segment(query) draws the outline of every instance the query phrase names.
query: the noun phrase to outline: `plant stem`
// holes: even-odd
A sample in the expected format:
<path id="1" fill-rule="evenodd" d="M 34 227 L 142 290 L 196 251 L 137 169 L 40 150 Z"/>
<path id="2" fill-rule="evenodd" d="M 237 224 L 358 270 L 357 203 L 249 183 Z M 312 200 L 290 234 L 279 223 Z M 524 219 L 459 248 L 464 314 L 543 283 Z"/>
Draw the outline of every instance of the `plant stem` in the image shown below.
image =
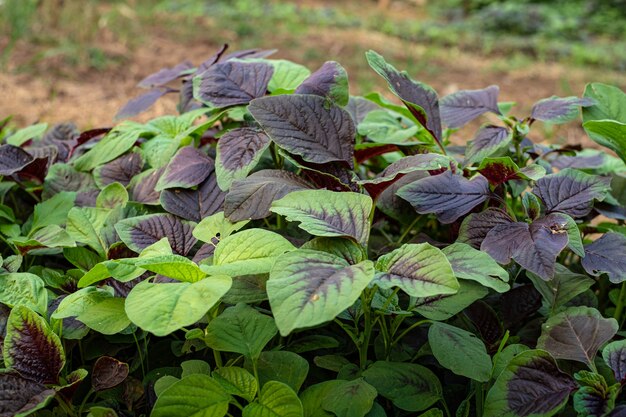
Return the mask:
<path id="1" fill-rule="evenodd" d="M 432 320 L 426 319 L 418 321 L 417 322 L 410 326 L 402 332 L 399 336 L 395 338 L 391 345 L 392 347 L 396 345 L 399 341 L 414 329 L 424 324 L 432 322 Z"/>
<path id="2" fill-rule="evenodd" d="M 363 311 L 364 319 L 364 328 L 361 339 L 359 345 L 359 361 L 361 370 L 365 370 L 367 362 L 367 356 L 373 325 L 371 318 L 371 311 L 370 309 L 371 297 L 367 296 L 364 291 L 361 295 L 361 302 Z"/>
<path id="3" fill-rule="evenodd" d="M 420 220 L 421 216 L 416 216 L 414 220 L 412 222 L 403 232 L 400 236 L 397 241 L 397 245 L 400 245 L 408 235 L 416 224 Z"/>
<path id="4" fill-rule="evenodd" d="M 625 301 L 626 295 L 626 281 L 624 281 L 621 286 L 617 305 L 614 314 L 615 321 L 616 319 L 618 323 L 621 323 L 621 319 L 622 311 L 623 311 L 626 300 Z"/>

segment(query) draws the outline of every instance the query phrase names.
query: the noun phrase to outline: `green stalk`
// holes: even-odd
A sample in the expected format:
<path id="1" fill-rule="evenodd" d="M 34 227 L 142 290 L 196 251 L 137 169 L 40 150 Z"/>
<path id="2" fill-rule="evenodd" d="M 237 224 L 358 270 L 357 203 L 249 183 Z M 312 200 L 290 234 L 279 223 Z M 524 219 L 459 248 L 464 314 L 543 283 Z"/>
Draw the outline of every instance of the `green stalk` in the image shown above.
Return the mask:
<path id="1" fill-rule="evenodd" d="M 617 305 L 615 310 L 614 315 L 615 320 L 619 323 L 621 323 L 621 319 L 622 313 L 626 300 L 626 281 L 624 281 L 621 286 Z"/>

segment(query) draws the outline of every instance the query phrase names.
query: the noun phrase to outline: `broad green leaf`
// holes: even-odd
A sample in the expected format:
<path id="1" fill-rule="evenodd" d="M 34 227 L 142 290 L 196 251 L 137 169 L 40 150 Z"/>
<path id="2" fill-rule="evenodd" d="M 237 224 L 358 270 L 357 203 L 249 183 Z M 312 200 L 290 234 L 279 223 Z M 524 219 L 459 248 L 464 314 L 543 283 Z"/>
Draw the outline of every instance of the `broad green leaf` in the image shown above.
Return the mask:
<path id="1" fill-rule="evenodd" d="M 111 213 L 111 209 L 105 208 L 81 207 L 74 207 L 69 210 L 67 217 L 67 225 L 66 230 L 69 235 L 78 242 L 83 243 L 95 250 L 99 255 L 104 256 L 108 245 L 102 235 L 102 231 L 108 218 Z"/>
<path id="2" fill-rule="evenodd" d="M 300 394 L 300 399 L 302 403 L 304 412 L 304 417 L 332 417 L 334 414 L 323 409 L 323 406 L 326 402 L 326 397 L 343 385 L 345 381 L 337 380 L 328 380 L 309 387 Z"/>
<path id="3" fill-rule="evenodd" d="M 29 233 L 30 236 L 37 230 L 46 226 L 53 225 L 63 226 L 65 224 L 68 213 L 73 206 L 76 196 L 76 192 L 61 192 L 34 206 L 33 219 Z"/>
<path id="4" fill-rule="evenodd" d="M 364 261 L 355 265 L 351 265 L 343 259 L 331 254 L 310 250 L 302 249 L 285 254 L 278 258 L 271 271 L 266 285 L 271 307 L 280 333 L 285 336 L 295 329 L 313 326 L 331 320 L 344 310 L 352 305 L 371 281 L 375 272 L 372 261 Z"/>
<path id="5" fill-rule="evenodd" d="M 110 277 L 112 277 L 118 281 L 123 282 L 128 282 L 142 275 L 146 270 L 135 266 L 134 263 L 128 263 L 123 260 L 107 260 L 97 264 L 84 274 L 80 279 L 77 285 L 81 289 Z"/>
<path id="6" fill-rule="evenodd" d="M 267 88 L 271 93 L 291 92 L 297 88 L 310 74 L 310 70 L 302 65 L 286 60 L 261 60 L 273 66 L 274 71 L 269 81 Z"/>
<path id="7" fill-rule="evenodd" d="M 309 370 L 309 364 L 303 357 L 293 352 L 282 350 L 275 351 L 270 351 L 262 352 L 257 362 L 257 368 L 259 379 L 261 386 L 272 380 L 281 382 L 287 385 L 297 393 L 305 381 Z M 253 372 L 253 365 L 251 361 L 246 360 L 245 366 L 249 371 Z"/>
<path id="8" fill-rule="evenodd" d="M 505 347 L 501 352 L 494 356 L 493 361 L 492 378 L 497 378 L 500 374 L 508 365 L 511 360 L 516 356 L 521 353 L 525 351 L 530 350 L 530 348 L 524 345 L 520 344 L 512 344 Z"/>
<path id="9" fill-rule="evenodd" d="M 109 287 L 98 288 L 96 287 L 86 287 L 79 290 L 64 297 L 54 312 L 52 313 L 51 318 L 56 319 L 60 319 L 79 316 L 92 305 L 95 305 L 106 299 L 113 297 L 113 289 Z"/>
<path id="10" fill-rule="evenodd" d="M 68 261 L 73 265 L 78 268 L 83 272 L 89 271 L 92 268 L 102 260 L 102 257 L 91 250 L 83 246 L 74 247 L 64 248 L 63 252 L 64 258 Z"/>
<path id="11" fill-rule="evenodd" d="M 440 250 L 427 243 L 420 244 L 406 244 L 395 250 L 380 257 L 376 263 L 376 272 L 375 283 L 382 288 L 398 287 L 408 294 L 415 297 L 426 297 L 445 294 L 452 294 L 458 291 L 459 285 L 449 261 Z"/>
<path id="12" fill-rule="evenodd" d="M 327 190 L 303 190 L 291 192 L 279 200 L 273 202 L 270 211 L 285 216 L 288 221 L 301 221 L 299 227 L 313 235 L 330 237 L 339 236 L 351 237 L 365 247 L 369 237 L 369 216 L 372 209 L 372 201 L 370 197 L 365 195 L 351 192 L 344 192 L 340 193 Z"/>
<path id="13" fill-rule="evenodd" d="M 433 354 L 439 363 L 444 367 L 459 375 L 481 382 L 485 382 L 490 379 L 492 366 L 491 358 L 487 352 L 484 343 L 473 334 L 460 328 L 443 323 L 437 322 L 431 325 L 429 330 L 428 337 Z"/>
<path id="14" fill-rule="evenodd" d="M 213 239 L 223 239 L 229 236 L 243 227 L 249 222 L 249 220 L 245 220 L 237 222 L 232 222 L 224 217 L 224 212 L 222 211 L 202 219 L 193 230 L 193 236 L 203 242 L 209 243 L 213 242 Z"/>
<path id="15" fill-rule="evenodd" d="M 258 401 L 247 405 L 243 410 L 242 417 L 303 417 L 303 410 L 301 402 L 294 391 L 286 385 L 280 382 L 274 381 L 268 381 L 262 388 L 259 394 Z"/>
<path id="16" fill-rule="evenodd" d="M 412 304 L 415 311 L 427 318 L 433 320 L 445 320 L 455 315 L 476 301 L 486 296 L 489 291 L 486 287 L 476 282 L 461 280 L 458 292 L 454 294 L 448 294 L 425 297 L 415 299 Z"/>
<path id="17" fill-rule="evenodd" d="M 583 108 L 583 121 L 586 122 L 592 120 L 614 120 L 621 123 L 626 123 L 626 93 L 619 88 L 615 86 L 599 83 L 590 83 L 585 87 L 584 97 L 590 98 L 596 101 L 595 105 Z"/>
<path id="18" fill-rule="evenodd" d="M 86 306 L 82 313 L 76 318 L 81 322 L 91 329 L 106 335 L 112 335 L 120 332 L 128 327 L 131 323 L 124 310 L 125 302 L 125 298 L 115 297 L 104 299 L 95 304 Z"/>
<path id="19" fill-rule="evenodd" d="M 402 145 L 414 145 L 419 142 L 411 139 L 417 135 L 418 131 L 418 127 L 412 121 L 404 119 L 399 115 L 395 116 L 389 112 L 384 110 L 375 110 L 368 113 L 362 122 L 358 124 L 357 130 L 360 135 L 365 136 L 373 142 L 380 143 Z"/>
<path id="20" fill-rule="evenodd" d="M 249 402 L 253 401 L 256 395 L 258 388 L 257 380 L 255 378 L 252 374 L 243 368 L 232 366 L 222 367 L 215 370 L 212 375 L 214 380 L 218 382 L 226 392 L 232 395 L 236 395 L 245 399 Z"/>
<path id="21" fill-rule="evenodd" d="M 45 251 L 41 254 L 47 254 L 46 248 L 73 247 L 77 246 L 74 240 L 66 231 L 66 230 L 57 225 L 48 225 L 31 234 L 30 238 L 24 237 L 11 238 L 10 242 L 14 244 L 23 254 L 40 254 L 40 251 Z"/>
<path id="22" fill-rule="evenodd" d="M 179 283 L 152 283 L 144 281 L 135 286 L 131 291 L 126 299 L 126 312 L 130 320 L 139 327 L 158 336 L 164 336 L 183 327 L 194 324 L 203 317 L 206 313 L 230 288 L 232 281 L 229 276 L 216 275 L 194 283 L 183 282 Z"/>
<path id="23" fill-rule="evenodd" d="M 222 239 L 216 247 L 213 258 L 213 265 L 201 265 L 200 268 L 205 272 L 211 275 L 220 274 L 235 276 L 268 273 L 279 255 L 296 249 L 290 242 L 280 235 L 268 230 L 255 228 L 242 231 Z"/>
<path id="24" fill-rule="evenodd" d="M 484 417 L 550 417 L 557 413 L 566 403 L 570 394 L 577 388 L 574 380 L 568 375 L 560 371 L 555 361 L 548 352 L 541 350 L 528 350 L 514 357 L 498 377 L 494 385 L 489 391 L 485 401 Z"/>
<path id="25" fill-rule="evenodd" d="M 608 319 L 604 318 L 598 310 L 590 307 L 571 307 L 549 319 L 542 325 L 542 333 L 536 346 L 549 352 L 557 359 L 567 359 L 582 362 L 593 368 L 594 357 L 601 346 L 610 340 L 617 333 L 619 326 L 616 320 L 612 318 Z"/>
<path id="26" fill-rule="evenodd" d="M 29 273 L 24 273 L 14 272 L 0 275 L 0 302 L 10 307 L 25 306 L 43 315 L 47 313 L 48 297 L 43 280 L 39 276 Z"/>
<path id="27" fill-rule="evenodd" d="M 317 237 L 304 243 L 300 248 L 303 249 L 308 249 L 325 252 L 335 255 L 344 259 L 349 263 L 354 265 L 366 259 L 366 254 L 363 248 L 351 239 L 326 237 Z"/>
<path id="28" fill-rule="evenodd" d="M 125 187 L 118 182 L 114 182 L 107 185 L 99 194 L 96 200 L 96 206 L 100 208 L 112 209 L 118 207 L 124 207 L 129 200 L 129 196 L 127 191 Z"/>
<path id="29" fill-rule="evenodd" d="M 227 308 L 217 317 L 211 320 L 205 331 L 206 335 L 204 339 L 208 346 L 214 350 L 239 353 L 256 360 L 265 346 L 276 334 L 277 330 L 272 317 L 262 314 L 252 307 L 240 302 L 236 306 Z"/>
<path id="30" fill-rule="evenodd" d="M 377 361 L 362 373 L 365 380 L 375 388 L 380 395 L 392 401 L 395 406 L 403 410 L 415 412 L 427 409 L 442 397 L 442 389 L 441 384 L 433 372 L 421 365 L 409 363 L 381 361 Z"/>
<path id="31" fill-rule="evenodd" d="M 202 374 L 211 375 L 210 366 L 207 362 L 200 360 L 192 359 L 182 362 L 180 366 L 182 370 L 181 378 L 185 378 L 187 376 L 195 374 Z"/>
<path id="32" fill-rule="evenodd" d="M 599 144 L 613 150 L 626 163 L 626 122 L 619 122 L 612 120 L 591 120 L 584 123 L 583 126 L 590 138 Z"/>
<path id="33" fill-rule="evenodd" d="M 582 370 L 574 374 L 574 377 L 580 386 L 573 397 L 574 408 L 579 414 L 579 416 L 603 416 L 608 415 L 614 409 L 616 399 L 620 392 L 621 384 L 615 384 L 609 387 L 604 377 L 597 373 Z"/>
<path id="34" fill-rule="evenodd" d="M 196 263 L 180 255 L 173 254 L 151 257 L 142 257 L 127 261 L 138 267 L 180 281 L 193 283 L 201 280 L 207 275 L 198 266 Z"/>
<path id="35" fill-rule="evenodd" d="M 584 292 L 594 284 L 594 280 L 590 278 L 586 275 L 574 273 L 562 265 L 557 264 L 554 278 L 548 281 L 546 281 L 534 274 L 529 272 L 527 275 L 530 279 L 535 287 L 541 294 L 548 306 L 551 313 L 556 313 L 560 307 L 564 305 L 578 295 Z"/>
<path id="36" fill-rule="evenodd" d="M 466 279 L 475 281 L 500 293 L 503 293 L 509 290 L 509 277 L 508 272 L 498 265 L 497 262 L 486 253 L 473 248 L 469 245 L 462 243 L 455 243 L 442 249 L 443 252 L 450 263 L 456 277 L 462 279 Z"/>
<path id="37" fill-rule="evenodd" d="M 89 171 L 105 163 L 113 160 L 132 148 L 140 135 L 150 131 L 151 129 L 143 125 L 134 122 L 126 121 L 118 125 L 93 147 L 74 161 L 75 168 L 80 171 Z"/>
<path id="38" fill-rule="evenodd" d="M 17 371 L 21 376 L 43 384 L 59 384 L 59 374 L 65 364 L 65 353 L 59 337 L 52 331 L 44 319 L 26 306 L 16 306 L 11 311 L 6 326 L 6 334 L 3 347 L 4 365 L 7 369 Z"/>
<path id="39" fill-rule="evenodd" d="M 94 406 L 93 406 L 89 408 L 89 413 L 86 417 L 118 417 L 118 415 L 114 409 L 106 407 Z"/>
<path id="40" fill-rule="evenodd" d="M 17 131 L 11 135 L 6 139 L 6 143 L 10 145 L 17 146 L 21 146 L 29 140 L 40 137 L 44 134 L 48 127 L 48 123 L 39 123 L 28 126 Z"/>
<path id="41" fill-rule="evenodd" d="M 338 417 L 364 417 L 370 410 L 377 395 L 376 389 L 365 381 L 362 377 L 351 381 L 343 381 L 342 385 L 336 387 L 330 394 L 326 396 L 325 401 L 322 405 L 323 409 L 333 412 Z"/>
<path id="42" fill-rule="evenodd" d="M 194 374 L 180 380 L 173 384 L 163 392 L 158 398 L 151 413 L 151 417 L 188 417 L 192 416 L 203 417 L 221 417 L 227 414 L 229 403 L 231 399 L 230 395 L 223 389 L 221 385 L 208 375 L 198 374 Z"/>

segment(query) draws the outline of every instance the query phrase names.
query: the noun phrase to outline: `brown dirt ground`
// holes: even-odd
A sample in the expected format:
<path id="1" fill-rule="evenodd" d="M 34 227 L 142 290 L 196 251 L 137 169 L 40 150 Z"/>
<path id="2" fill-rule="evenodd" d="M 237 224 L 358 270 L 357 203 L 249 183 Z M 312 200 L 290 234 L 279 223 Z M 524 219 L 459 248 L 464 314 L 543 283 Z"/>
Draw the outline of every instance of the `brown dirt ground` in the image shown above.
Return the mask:
<path id="1" fill-rule="evenodd" d="M 398 39 L 357 29 L 325 29 L 311 29 L 289 40 L 277 39 L 269 45 L 257 45 L 261 47 L 276 47 L 280 49 L 276 57 L 290 59 L 304 64 L 313 69 L 320 66 L 325 60 L 337 60 L 346 66 L 351 78 L 352 93 L 364 93 L 356 86 L 369 83 L 386 90 L 384 85 L 371 70 L 365 68 L 364 52 L 371 48 L 379 51 L 402 69 L 402 62 L 414 62 L 406 68 L 413 77 L 431 85 L 442 95 L 461 89 L 481 88 L 491 84 L 499 84 L 501 101 L 515 100 L 520 104 L 516 114 L 524 117 L 536 100 L 554 95 L 581 95 L 586 83 L 593 81 L 612 82 L 622 86 L 626 85 L 625 74 L 602 73 L 598 81 L 598 72 L 554 64 L 535 64 L 514 70 L 501 59 L 489 59 L 453 49 L 433 53 L 433 49 L 422 45 L 414 45 Z M 123 57 L 125 64 L 103 71 L 87 71 L 73 68 L 51 59 L 42 59 L 26 72 L 20 70 L 31 58 L 28 45 L 18 45 L 10 64 L 0 75 L 0 117 L 11 114 L 19 126 L 42 121 L 52 124 L 71 120 L 82 129 L 113 125 L 113 117 L 125 102 L 142 91 L 134 86 L 139 80 L 163 67 L 175 65 L 186 58 L 198 63 L 213 53 L 219 43 L 196 38 L 185 43 L 184 48 L 165 31 L 147 36 L 142 44 L 132 50 L 112 39 L 100 40 L 98 46 L 110 55 Z M 554 132 L 540 133 L 560 142 L 577 143 L 585 136 L 579 127 L 569 125 Z M 168 99 L 162 99 L 149 111 L 136 118 L 140 122 L 159 115 L 175 113 L 175 96 Z M 240 39 L 227 39 L 235 48 Z"/>

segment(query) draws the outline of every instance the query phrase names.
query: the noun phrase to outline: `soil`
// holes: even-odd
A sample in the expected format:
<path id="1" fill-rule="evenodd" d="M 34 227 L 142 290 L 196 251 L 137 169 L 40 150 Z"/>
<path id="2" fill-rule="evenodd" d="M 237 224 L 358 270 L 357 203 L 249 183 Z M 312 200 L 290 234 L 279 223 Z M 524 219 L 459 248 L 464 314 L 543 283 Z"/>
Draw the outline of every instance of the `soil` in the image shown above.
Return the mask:
<path id="1" fill-rule="evenodd" d="M 365 93 L 357 86 L 374 84 L 382 90 L 386 87 L 371 70 L 365 68 L 364 52 L 371 48 L 378 51 L 402 69 L 401 62 L 414 62 L 406 68 L 412 77 L 431 85 L 442 95 L 461 89 L 483 88 L 491 84 L 500 85 L 500 101 L 516 100 L 519 106 L 515 112 L 521 116 L 526 115 L 536 100 L 554 95 L 581 95 L 586 83 L 593 81 L 605 81 L 626 85 L 626 77 L 613 73 L 602 74 L 602 80 L 598 80 L 598 73 L 578 68 L 570 68 L 557 64 L 534 64 L 515 69 L 501 59 L 489 59 L 452 49 L 433 54 L 432 49 L 421 45 L 412 45 L 396 38 L 356 29 L 325 29 L 311 30 L 293 39 L 285 40 L 278 39 L 269 44 L 258 47 L 278 47 L 279 51 L 274 57 L 291 59 L 304 64 L 313 69 L 318 67 L 326 60 L 336 60 L 345 65 L 350 75 L 352 93 Z M 70 66 L 62 61 L 44 58 L 33 64 L 31 46 L 18 44 L 8 66 L 0 75 L 0 118 L 12 114 L 17 125 L 22 126 L 37 122 L 57 123 L 71 121 L 83 129 L 114 125 L 113 115 L 130 99 L 142 92 L 136 85 L 142 78 L 164 67 L 173 66 L 186 59 L 198 64 L 217 49 L 218 43 L 197 39 L 186 42 L 184 48 L 167 33 L 157 31 L 131 50 L 111 40 L 96 45 L 110 56 L 118 57 L 123 63 L 104 70 L 86 70 Z M 577 143 L 585 141 L 583 131 L 573 123 L 554 132 L 547 130 L 540 133 L 546 138 L 560 142 Z M 134 119 L 141 121 L 164 114 L 175 114 L 176 96 L 170 95 L 162 99 L 150 110 Z M 236 49 L 238 43 L 236 38 L 230 45 Z"/>

